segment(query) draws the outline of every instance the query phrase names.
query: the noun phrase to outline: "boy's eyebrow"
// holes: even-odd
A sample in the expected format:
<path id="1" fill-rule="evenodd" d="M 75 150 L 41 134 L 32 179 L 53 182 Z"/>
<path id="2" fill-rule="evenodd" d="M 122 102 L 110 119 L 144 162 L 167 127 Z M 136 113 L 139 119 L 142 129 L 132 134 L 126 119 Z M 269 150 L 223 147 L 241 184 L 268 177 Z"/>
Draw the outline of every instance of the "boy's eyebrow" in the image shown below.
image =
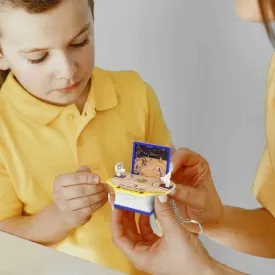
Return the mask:
<path id="1" fill-rule="evenodd" d="M 72 41 L 73 40 L 85 32 L 90 29 L 91 24 L 90 23 L 86 23 L 83 28 L 79 31 L 77 35 L 74 37 L 73 37 Z"/>
<path id="2" fill-rule="evenodd" d="M 22 53 L 28 53 L 41 51 L 45 51 L 48 49 L 44 48 L 31 48 L 33 49 L 27 48 L 21 48 L 20 51 Z M 73 39 L 71 40 L 73 40 L 88 30 L 89 30 L 91 24 L 89 23 L 85 24 L 84 26 L 74 38 L 73 36 Z"/>

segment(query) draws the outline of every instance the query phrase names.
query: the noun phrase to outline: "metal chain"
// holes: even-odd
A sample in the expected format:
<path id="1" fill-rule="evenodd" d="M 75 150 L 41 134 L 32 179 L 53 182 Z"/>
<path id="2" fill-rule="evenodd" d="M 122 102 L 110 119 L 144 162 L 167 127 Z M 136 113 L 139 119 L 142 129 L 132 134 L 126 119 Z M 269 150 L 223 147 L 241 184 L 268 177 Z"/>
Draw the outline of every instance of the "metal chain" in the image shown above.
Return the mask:
<path id="1" fill-rule="evenodd" d="M 172 199 L 171 198 L 170 202 L 172 206 L 174 212 L 178 222 L 182 225 L 184 222 L 184 221 L 180 213 L 179 209 L 178 209 L 176 204 L 174 200 Z"/>
<path id="2" fill-rule="evenodd" d="M 201 224 L 198 222 L 194 220 L 188 219 L 183 219 L 179 210 L 177 206 L 175 201 L 172 199 L 170 199 L 170 202 L 172 206 L 174 212 L 177 220 L 179 223 L 179 224 L 183 225 L 185 223 L 189 223 L 187 222 L 195 224 L 199 227 L 200 231 L 197 237 L 201 236 L 203 234 L 203 230 Z"/>

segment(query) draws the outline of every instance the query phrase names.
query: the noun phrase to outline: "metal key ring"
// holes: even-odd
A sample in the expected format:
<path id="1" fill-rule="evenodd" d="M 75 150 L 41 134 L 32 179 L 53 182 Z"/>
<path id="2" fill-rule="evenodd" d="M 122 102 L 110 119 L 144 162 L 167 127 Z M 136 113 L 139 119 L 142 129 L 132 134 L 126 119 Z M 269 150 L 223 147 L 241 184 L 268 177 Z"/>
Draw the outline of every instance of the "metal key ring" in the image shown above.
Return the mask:
<path id="1" fill-rule="evenodd" d="M 178 221 L 182 226 L 185 223 L 191 223 L 195 224 L 199 227 L 200 231 L 197 236 L 198 237 L 200 237 L 203 233 L 203 229 L 200 223 L 194 220 L 190 219 L 183 219 L 179 210 L 177 207 L 176 202 L 172 199 L 170 199 L 171 205 L 172 203 L 173 210 Z"/>
<path id="2" fill-rule="evenodd" d="M 190 219 L 185 219 L 184 218 L 183 223 L 191 223 L 195 224 L 199 227 L 200 231 L 197 236 L 198 237 L 199 237 L 203 234 L 203 230 L 201 224 L 198 222 L 194 220 Z"/>

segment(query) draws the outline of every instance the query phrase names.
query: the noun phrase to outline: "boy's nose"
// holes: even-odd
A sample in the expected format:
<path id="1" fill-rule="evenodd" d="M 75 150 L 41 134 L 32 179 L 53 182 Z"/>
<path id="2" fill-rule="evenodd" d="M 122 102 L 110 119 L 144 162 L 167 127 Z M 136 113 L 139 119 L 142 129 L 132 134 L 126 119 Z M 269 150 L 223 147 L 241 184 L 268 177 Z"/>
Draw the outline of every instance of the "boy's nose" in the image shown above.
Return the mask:
<path id="1" fill-rule="evenodd" d="M 67 58 L 63 58 L 59 63 L 57 66 L 58 67 L 57 78 L 60 79 L 74 79 L 75 74 L 76 76 L 77 69 L 77 65 L 75 61 Z"/>

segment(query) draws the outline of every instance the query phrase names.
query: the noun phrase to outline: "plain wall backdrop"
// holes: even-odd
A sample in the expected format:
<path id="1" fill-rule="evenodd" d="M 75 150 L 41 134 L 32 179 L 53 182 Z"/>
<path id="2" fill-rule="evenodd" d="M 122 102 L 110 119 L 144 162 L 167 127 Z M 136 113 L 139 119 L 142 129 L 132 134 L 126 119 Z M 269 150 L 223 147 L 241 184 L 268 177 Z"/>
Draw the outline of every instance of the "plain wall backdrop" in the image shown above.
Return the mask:
<path id="1" fill-rule="evenodd" d="M 253 208 L 259 206 L 252 194 L 251 188 L 259 161 L 265 145 L 265 127 L 264 122 L 266 78 L 272 51 L 262 25 L 242 22 L 236 17 L 233 0 L 222 1 L 218 0 L 205 1 L 201 0 L 95 0 L 95 9 L 96 65 L 106 69 L 117 70 L 134 70 L 140 73 L 143 78 L 152 85 L 160 101 L 164 116 L 171 131 L 176 147 L 185 146 L 198 152 L 209 161 L 217 189 L 224 203 L 245 208 Z M 224 263 L 245 272 L 255 274 L 274 274 L 275 261 L 253 257 L 223 247 L 204 238 L 203 241 L 212 256 Z"/>

